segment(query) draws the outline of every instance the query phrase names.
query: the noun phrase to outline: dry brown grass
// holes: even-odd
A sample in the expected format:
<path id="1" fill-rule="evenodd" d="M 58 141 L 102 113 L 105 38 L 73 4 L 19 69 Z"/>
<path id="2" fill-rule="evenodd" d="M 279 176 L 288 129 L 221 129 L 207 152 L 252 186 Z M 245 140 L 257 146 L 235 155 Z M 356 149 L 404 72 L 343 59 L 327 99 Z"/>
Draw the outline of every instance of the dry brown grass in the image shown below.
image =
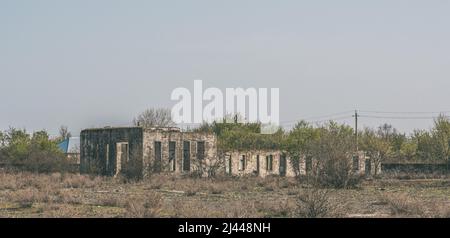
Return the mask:
<path id="1" fill-rule="evenodd" d="M 13 202 L 18 203 L 20 207 L 30 207 L 35 203 L 48 203 L 53 201 L 53 198 L 49 191 L 41 191 L 35 188 L 25 188 L 27 189 L 23 189 L 16 191 L 7 193 L 6 197 L 9 201 Z"/>
<path id="2" fill-rule="evenodd" d="M 162 202 L 163 200 L 161 196 L 155 193 L 148 193 L 143 197 L 135 197 L 130 199 L 126 205 L 126 212 L 125 217 L 136 218 L 151 218 L 160 216 L 162 208 Z"/>
<path id="3" fill-rule="evenodd" d="M 65 177 L 62 181 L 63 186 L 66 188 L 92 188 L 98 186 L 101 181 L 101 178 L 97 177 L 92 178 L 88 176 L 84 175 L 78 175 L 70 174 Z"/>
<path id="4" fill-rule="evenodd" d="M 113 195 L 109 195 L 101 197 L 96 201 L 96 205 L 100 206 L 119 207 L 126 207 L 128 203 L 128 200 L 122 197 L 117 196 Z"/>
<path id="5" fill-rule="evenodd" d="M 139 182 L 107 177 L 95 177 L 76 174 L 57 174 L 8 173 L 0 171 L 0 217 L 225 217 L 339 217 L 343 216 L 348 217 L 450 217 L 450 189 L 448 180 L 407 181 L 401 180 L 388 180 L 365 182 L 360 189 L 348 190 L 344 189 L 322 190 L 315 192 L 311 187 L 299 183 L 294 179 L 271 176 L 264 179 L 253 177 L 238 178 L 222 177 L 214 179 L 183 177 L 177 177 L 169 175 L 155 175 Z"/>
<path id="6" fill-rule="evenodd" d="M 234 201 L 214 202 L 212 201 L 207 203 L 199 201 L 194 200 L 190 200 L 176 199 L 170 205 L 168 211 L 171 215 L 169 217 L 188 218 L 251 218 L 262 217 L 263 215 L 256 207 L 256 205 L 247 201 Z"/>
<path id="7" fill-rule="evenodd" d="M 56 194 L 57 196 L 56 200 L 55 201 L 56 203 L 67 204 L 77 205 L 78 204 L 82 204 L 82 197 L 75 194 L 71 191 L 69 190 L 65 190 L 61 189 L 63 190 L 58 190 Z"/>
<path id="8" fill-rule="evenodd" d="M 421 217 L 425 215 L 425 212 L 423 208 L 421 203 L 407 194 L 401 193 L 399 194 L 386 194 L 380 198 L 381 201 L 387 204 L 393 216 L 414 216 Z"/>
<path id="9" fill-rule="evenodd" d="M 296 215 L 292 213 L 295 209 L 295 205 L 294 202 L 288 200 L 288 199 L 285 199 L 274 202 L 272 201 L 264 201 L 266 200 L 256 202 L 255 205 L 258 211 L 263 214 L 263 217 L 267 217 L 270 218 L 275 217 L 282 218 L 295 216 Z"/>
<path id="10" fill-rule="evenodd" d="M 429 217 L 436 218 L 450 218 L 450 203 L 448 202 L 443 204 L 441 203 L 434 203 L 431 207 L 431 209 Z"/>

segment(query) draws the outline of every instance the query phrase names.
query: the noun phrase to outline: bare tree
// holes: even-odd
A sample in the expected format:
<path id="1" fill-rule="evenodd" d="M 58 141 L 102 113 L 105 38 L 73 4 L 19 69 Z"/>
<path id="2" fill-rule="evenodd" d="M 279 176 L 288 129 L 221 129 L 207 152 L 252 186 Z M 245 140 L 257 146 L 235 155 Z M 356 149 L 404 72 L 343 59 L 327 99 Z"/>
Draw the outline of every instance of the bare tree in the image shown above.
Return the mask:
<path id="1" fill-rule="evenodd" d="M 390 140 L 392 134 L 395 134 L 396 132 L 395 128 L 393 128 L 393 126 L 389 124 L 386 123 L 378 127 L 378 135 L 383 139 L 387 141 Z"/>
<path id="2" fill-rule="evenodd" d="M 158 127 L 165 127 L 174 125 L 174 123 L 171 118 L 171 112 L 169 109 L 165 108 L 152 108 L 146 110 L 138 115 L 138 116 L 134 118 L 133 123 L 136 126 L 140 126 L 145 128 Z"/>
<path id="3" fill-rule="evenodd" d="M 72 136 L 70 131 L 69 131 L 67 126 L 63 125 L 62 125 L 59 130 L 59 137 L 61 140 L 65 140 L 70 138 Z"/>

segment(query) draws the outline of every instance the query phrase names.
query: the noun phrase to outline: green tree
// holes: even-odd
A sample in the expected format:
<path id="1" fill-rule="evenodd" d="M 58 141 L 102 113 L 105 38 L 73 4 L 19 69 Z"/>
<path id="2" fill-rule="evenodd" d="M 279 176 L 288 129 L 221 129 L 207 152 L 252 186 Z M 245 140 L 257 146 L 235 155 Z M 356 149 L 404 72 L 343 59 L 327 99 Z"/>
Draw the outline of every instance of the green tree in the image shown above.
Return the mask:
<path id="1" fill-rule="evenodd" d="M 403 144 L 407 142 L 407 136 L 403 133 L 399 133 L 392 125 L 385 123 L 378 127 L 378 131 L 376 133 L 379 138 L 390 144 L 390 152 L 389 157 L 400 159 L 402 157 L 401 150 Z"/>
<path id="2" fill-rule="evenodd" d="M 239 122 L 238 114 L 233 121 L 231 116 L 224 117 L 221 122 L 205 123 L 194 129 L 195 132 L 206 132 L 213 133 L 217 136 L 219 153 L 231 150 L 247 150 L 280 149 L 285 133 L 280 127 L 277 132 L 273 134 L 261 134 L 261 123 L 251 123 Z"/>
<path id="3" fill-rule="evenodd" d="M 322 186 L 338 188 L 346 188 L 355 186 L 358 180 L 356 175 L 352 172 L 351 161 L 351 155 L 354 148 L 354 132 L 352 128 L 346 125 L 338 124 L 334 122 L 330 122 L 325 125 L 318 128 L 319 134 L 318 138 L 311 146 L 311 154 L 316 163 L 313 170 L 313 179 L 315 183 Z"/>
<path id="4" fill-rule="evenodd" d="M 418 146 L 417 142 L 412 139 L 411 139 L 403 143 L 402 144 L 400 150 L 400 155 L 408 161 L 410 161 L 416 158 Z"/>
<path id="5" fill-rule="evenodd" d="M 5 141 L 6 139 L 4 134 L 1 130 L 0 132 L 0 148 L 4 147 L 5 145 Z"/>
<path id="6" fill-rule="evenodd" d="M 435 125 L 432 131 L 432 135 L 435 147 L 435 152 L 438 160 L 444 161 L 448 163 L 450 158 L 450 122 L 448 118 L 443 115 L 440 115 L 435 121 Z"/>
<path id="7" fill-rule="evenodd" d="M 306 156 L 311 156 L 311 147 L 315 141 L 317 141 L 320 135 L 318 130 L 305 121 L 299 121 L 294 127 L 288 134 L 286 138 L 283 142 L 283 148 L 287 153 L 290 159 L 290 162 L 294 169 L 296 175 L 300 175 L 300 160 Z"/>
<path id="8" fill-rule="evenodd" d="M 70 168 L 69 167 L 68 163 L 64 156 L 63 152 L 59 150 L 56 141 L 50 139 L 48 133 L 45 131 L 35 131 L 31 137 L 25 130 L 11 128 L 3 133 L 2 132 L 4 143 L 0 149 L 0 153 L 2 162 L 14 167 L 35 172 L 63 172 Z"/>
<path id="9" fill-rule="evenodd" d="M 420 160 L 425 161 L 429 161 L 433 159 L 434 157 L 435 152 L 433 138 L 430 132 L 423 130 L 415 130 L 412 136 L 412 141 L 413 141 L 417 144 L 416 157 Z"/>
<path id="10" fill-rule="evenodd" d="M 18 162 L 23 161 L 27 158 L 31 139 L 29 135 L 24 128 L 23 130 L 14 128 L 9 128 L 9 130 L 5 132 L 4 139 L 5 146 L 3 149 L 4 160 L 7 160 L 7 162 L 15 163 Z"/>
<path id="11" fill-rule="evenodd" d="M 386 161 L 392 154 L 392 147 L 387 138 L 383 134 L 377 133 L 370 129 L 365 129 L 362 135 L 362 143 L 361 147 L 365 152 L 371 159 L 374 164 L 375 176 L 380 168 L 382 162 Z"/>

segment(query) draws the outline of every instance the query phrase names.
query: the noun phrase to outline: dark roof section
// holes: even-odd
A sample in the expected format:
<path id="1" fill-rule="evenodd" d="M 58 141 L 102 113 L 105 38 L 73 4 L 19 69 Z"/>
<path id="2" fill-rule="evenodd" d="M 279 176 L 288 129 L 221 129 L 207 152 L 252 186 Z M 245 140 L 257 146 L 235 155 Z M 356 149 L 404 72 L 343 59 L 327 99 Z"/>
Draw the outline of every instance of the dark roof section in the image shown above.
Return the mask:
<path id="1" fill-rule="evenodd" d="M 117 127 L 113 127 L 107 126 L 108 127 L 98 128 L 90 128 L 84 129 L 80 132 L 86 131 L 101 130 L 106 130 L 123 129 L 142 129 L 142 127 L 132 126 Z"/>

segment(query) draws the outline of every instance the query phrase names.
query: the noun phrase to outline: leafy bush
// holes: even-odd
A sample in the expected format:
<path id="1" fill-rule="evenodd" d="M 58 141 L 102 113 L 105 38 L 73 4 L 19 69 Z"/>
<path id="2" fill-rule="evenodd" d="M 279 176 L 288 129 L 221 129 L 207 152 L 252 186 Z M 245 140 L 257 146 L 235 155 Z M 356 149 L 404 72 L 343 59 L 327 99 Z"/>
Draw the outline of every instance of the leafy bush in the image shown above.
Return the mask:
<path id="1" fill-rule="evenodd" d="M 235 150 L 260 149 L 280 149 L 282 140 L 284 133 L 282 130 L 278 130 L 275 134 L 261 134 L 261 123 L 240 123 L 236 121 L 229 123 L 225 118 L 223 123 L 214 122 L 210 124 L 206 123 L 202 124 L 199 128 L 195 129 L 196 132 L 207 132 L 216 134 L 218 141 L 218 147 L 220 151 Z"/>
<path id="2" fill-rule="evenodd" d="M 62 172 L 70 170 L 70 165 L 63 152 L 58 147 L 57 142 L 50 139 L 48 133 L 45 131 L 39 131 L 35 132 L 31 135 L 24 130 L 14 129 L 16 128 L 11 128 L 7 131 L 1 133 L 0 154 L 0 162 L 6 166 L 23 170 L 41 173 Z"/>
<path id="3" fill-rule="evenodd" d="M 360 177 L 353 172 L 351 164 L 351 156 L 354 149 L 354 132 L 349 126 L 336 124 L 332 122 L 317 128 L 308 127 L 307 124 L 299 124 L 288 138 L 287 149 L 289 154 L 298 156 L 290 158 L 296 162 L 302 154 L 310 157 L 312 162 L 310 170 L 307 176 L 307 180 L 315 186 L 323 187 L 342 188 L 351 188 L 357 186 L 360 181 Z M 298 133 L 300 135 L 294 135 Z"/>

